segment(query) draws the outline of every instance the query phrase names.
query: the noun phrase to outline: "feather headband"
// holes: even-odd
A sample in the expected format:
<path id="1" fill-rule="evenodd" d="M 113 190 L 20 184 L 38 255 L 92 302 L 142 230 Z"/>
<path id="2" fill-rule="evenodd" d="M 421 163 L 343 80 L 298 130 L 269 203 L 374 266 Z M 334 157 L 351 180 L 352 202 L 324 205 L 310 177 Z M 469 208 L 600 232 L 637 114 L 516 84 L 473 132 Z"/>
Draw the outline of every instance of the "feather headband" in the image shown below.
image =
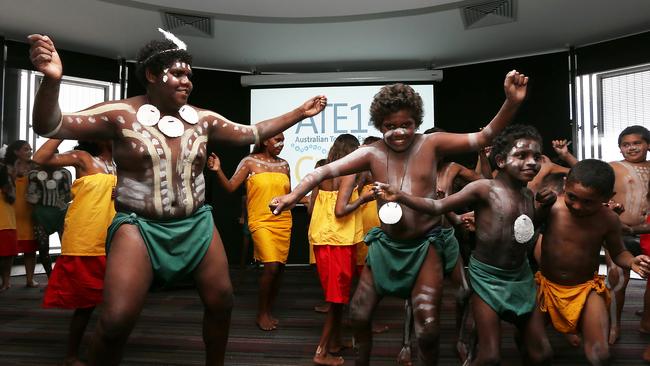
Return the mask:
<path id="1" fill-rule="evenodd" d="M 144 60 L 143 59 L 142 64 L 146 64 L 149 61 L 154 57 L 164 53 L 178 51 L 180 50 L 185 51 L 187 50 L 187 45 L 181 40 L 172 33 L 164 30 L 158 27 L 158 31 L 164 35 L 166 39 L 174 43 L 176 48 L 169 49 L 165 50 L 152 54 Z"/>

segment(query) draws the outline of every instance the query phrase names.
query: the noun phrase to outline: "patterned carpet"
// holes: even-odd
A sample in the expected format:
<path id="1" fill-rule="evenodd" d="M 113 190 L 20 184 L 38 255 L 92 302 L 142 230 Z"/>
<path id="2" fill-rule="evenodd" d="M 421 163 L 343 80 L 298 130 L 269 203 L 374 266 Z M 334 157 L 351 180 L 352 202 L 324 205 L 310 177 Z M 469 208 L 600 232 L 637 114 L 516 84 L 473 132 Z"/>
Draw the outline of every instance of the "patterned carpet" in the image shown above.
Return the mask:
<path id="1" fill-rule="evenodd" d="M 311 365 L 311 359 L 319 338 L 324 316 L 313 311 L 313 307 L 321 302 L 321 291 L 315 275 L 307 267 L 289 267 L 286 272 L 274 315 L 281 321 L 278 331 L 260 332 L 254 322 L 257 297 L 257 282 L 258 270 L 243 270 L 233 269 L 231 273 L 236 294 L 226 361 L 226 365 Z M 189 285 L 165 292 L 150 293 L 144 309 L 126 347 L 123 365 L 203 365 L 203 345 L 201 337 L 202 308 L 197 293 Z M 13 277 L 13 288 L 0 294 L 0 365 L 59 365 L 64 354 L 70 312 L 40 309 L 43 289 L 29 289 L 21 287 L 24 277 Z M 611 349 L 615 365 L 643 365 L 640 356 L 650 337 L 638 334 L 638 318 L 633 313 L 641 307 L 644 282 L 633 280 L 628 291 L 621 341 Z M 403 313 L 403 302 L 396 299 L 384 299 L 377 311 L 376 320 L 391 327 L 386 333 L 375 336 L 372 365 L 393 365 L 400 348 Z M 454 327 L 454 302 L 452 293 L 447 286 L 442 311 L 441 365 L 459 365 L 453 349 Z M 549 328 L 548 333 L 555 353 L 554 365 L 586 365 L 582 350 L 570 347 L 561 336 Z M 513 327 L 503 322 L 502 353 L 504 365 L 521 365 L 519 355 L 512 337 Z M 82 347 L 85 356 L 95 322 L 93 318 Z M 343 353 L 347 360 L 346 365 L 353 365 L 351 350 Z M 37 278 L 43 284 L 48 282 L 43 275 Z"/>

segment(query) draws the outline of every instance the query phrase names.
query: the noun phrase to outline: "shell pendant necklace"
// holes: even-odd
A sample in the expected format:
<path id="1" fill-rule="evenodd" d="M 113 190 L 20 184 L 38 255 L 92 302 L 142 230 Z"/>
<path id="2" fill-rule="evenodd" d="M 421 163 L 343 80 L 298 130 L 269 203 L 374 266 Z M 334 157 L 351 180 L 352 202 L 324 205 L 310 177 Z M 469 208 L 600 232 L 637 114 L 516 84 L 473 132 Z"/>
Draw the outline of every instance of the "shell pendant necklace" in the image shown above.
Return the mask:
<path id="1" fill-rule="evenodd" d="M 147 103 L 140 106 L 136 114 L 137 121 L 143 125 L 151 127 L 155 126 L 165 135 L 172 138 L 181 136 L 184 132 L 184 125 L 182 121 L 174 116 L 166 115 L 161 118 L 161 114 L 156 106 Z M 179 109 L 178 114 L 184 121 L 192 125 L 198 123 L 199 119 L 197 111 L 189 105 L 186 104 Z"/>
<path id="2" fill-rule="evenodd" d="M 396 202 L 385 202 L 380 208 L 378 212 L 379 219 L 382 223 L 391 225 L 399 222 L 403 214 L 401 206 Z M 403 185 L 408 168 L 409 158 L 410 160 L 410 153 L 406 159 L 404 171 L 399 187 L 401 192 Z M 387 183 L 390 184 L 389 173 L 389 167 L 390 147 L 387 146 L 386 177 Z"/>

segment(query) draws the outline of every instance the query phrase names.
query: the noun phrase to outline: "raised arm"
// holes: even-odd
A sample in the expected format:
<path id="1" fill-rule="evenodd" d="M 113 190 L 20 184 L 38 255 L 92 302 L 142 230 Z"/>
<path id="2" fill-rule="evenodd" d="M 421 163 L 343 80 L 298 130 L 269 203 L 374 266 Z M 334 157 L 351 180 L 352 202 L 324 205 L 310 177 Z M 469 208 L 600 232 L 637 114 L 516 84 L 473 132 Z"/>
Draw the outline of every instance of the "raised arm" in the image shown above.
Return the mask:
<path id="1" fill-rule="evenodd" d="M 569 152 L 568 147 L 570 143 L 565 140 L 552 140 L 552 144 L 553 148 L 558 155 L 560 159 L 567 163 L 572 168 L 578 161 L 576 157 Z M 562 173 L 562 171 L 555 171 L 551 173 Z"/>
<path id="2" fill-rule="evenodd" d="M 289 112 L 277 117 L 266 120 L 250 126 L 240 124 L 230 121 L 217 113 L 206 110 L 199 111 L 199 118 L 209 123 L 209 139 L 216 142 L 239 145 L 246 145 L 257 144 L 282 132 L 302 120 L 318 114 L 327 106 L 327 99 L 324 95 L 319 95 L 308 100 L 299 107 Z"/>
<path id="3" fill-rule="evenodd" d="M 489 145 L 482 148 L 478 150 L 478 156 L 477 165 L 474 171 L 478 174 L 480 174 L 483 178 L 488 179 L 494 179 L 493 172 L 491 165 L 489 161 L 488 155 L 491 150 L 491 146 Z"/>
<path id="4" fill-rule="evenodd" d="M 349 202 L 355 187 L 356 177 L 355 173 L 341 178 L 341 184 L 340 182 L 335 209 L 335 216 L 338 218 L 345 216 L 349 214 L 358 208 L 363 204 L 373 200 L 373 195 L 369 192 L 367 192 L 358 197 L 354 202 Z"/>
<path id="5" fill-rule="evenodd" d="M 93 159 L 87 152 L 83 151 L 74 150 L 62 153 L 57 153 L 57 149 L 62 142 L 60 139 L 49 139 L 35 152 L 32 159 L 37 163 L 44 166 L 57 167 L 73 166 L 77 171 L 79 176 L 83 176 L 87 175 L 89 169 L 93 163 Z"/>
<path id="6" fill-rule="evenodd" d="M 438 200 L 422 197 L 413 196 L 384 183 L 377 182 L 373 188 L 377 196 L 387 201 L 394 201 L 405 205 L 417 211 L 423 212 L 432 215 L 439 215 L 465 207 L 477 201 L 480 197 L 486 180 L 478 180 L 467 185 L 459 192 Z"/>
<path id="7" fill-rule="evenodd" d="M 250 169 L 247 163 L 247 157 L 242 160 L 230 180 L 226 177 L 221 168 L 219 159 L 215 153 L 211 153 L 207 163 L 209 169 L 215 172 L 218 182 L 227 192 L 231 193 L 238 189 L 246 179 L 250 173 Z"/>
<path id="8" fill-rule="evenodd" d="M 116 108 L 113 106 L 106 106 L 113 103 L 102 103 L 83 111 L 69 114 L 61 112 L 58 100 L 62 75 L 62 64 L 52 41 L 49 37 L 37 34 L 27 36 L 31 45 L 30 52 L 30 60 L 37 70 L 42 72 L 44 76 L 40 85 L 34 101 L 33 116 L 33 126 L 36 133 L 45 137 L 53 137 L 71 139 L 112 139 L 115 134 L 113 123 L 109 122 L 109 116 L 105 113 Z"/>
<path id="9" fill-rule="evenodd" d="M 357 173 L 366 170 L 370 170 L 370 162 L 372 158 L 371 150 L 375 147 L 363 146 L 342 158 L 318 168 L 304 177 L 291 193 L 283 196 L 273 198 L 269 206 L 273 213 L 277 215 L 283 210 L 292 208 L 298 200 L 319 184 L 326 179 Z"/>
<path id="10" fill-rule="evenodd" d="M 528 77 L 514 70 L 507 74 L 504 83 L 504 87 L 506 99 L 498 112 L 488 125 L 484 127 L 481 131 L 473 133 L 460 134 L 441 132 L 431 134 L 427 137 L 434 145 L 437 153 L 444 155 L 478 150 L 480 148 L 489 144 L 493 138 L 511 121 L 520 105 L 523 101 L 526 95 L 527 89 Z"/>

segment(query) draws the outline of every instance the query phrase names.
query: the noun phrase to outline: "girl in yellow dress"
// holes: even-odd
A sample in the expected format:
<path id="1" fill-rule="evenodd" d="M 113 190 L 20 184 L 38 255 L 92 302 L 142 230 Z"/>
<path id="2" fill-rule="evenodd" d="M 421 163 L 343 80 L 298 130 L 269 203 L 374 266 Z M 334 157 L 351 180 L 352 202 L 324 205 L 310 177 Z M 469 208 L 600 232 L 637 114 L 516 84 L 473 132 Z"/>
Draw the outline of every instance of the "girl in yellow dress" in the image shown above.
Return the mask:
<path id="1" fill-rule="evenodd" d="M 363 241 L 363 227 L 361 213 L 358 209 L 361 205 L 374 199 L 371 192 L 364 193 L 360 198 L 356 189 L 356 174 L 324 180 L 312 194 L 313 207 L 309 230 L 309 240 L 313 247 L 316 264 L 326 301 L 330 304 L 318 347 L 313 358 L 314 363 L 320 365 L 341 365 L 345 362 L 342 357 L 336 357 L 331 354 L 339 352 L 343 347 L 340 333 L 343 305 L 349 303 L 352 280 L 356 272 L 357 245 Z M 345 156 L 360 147 L 357 138 L 349 134 L 343 134 L 338 136 L 329 152 L 327 160 L 328 164 Z"/>
<path id="2" fill-rule="evenodd" d="M 37 287 L 38 283 L 33 279 L 36 261 L 36 251 L 39 245 L 35 239 L 32 217 L 32 206 L 27 200 L 28 172 L 34 168 L 34 164 L 31 159 L 32 149 L 29 143 L 23 140 L 18 140 L 8 146 L 5 158 L 7 169 L 15 187 L 15 201 L 13 204 L 15 215 L 15 220 L 17 239 L 17 245 L 16 254 L 23 253 L 26 273 L 26 287 Z"/>
<path id="3" fill-rule="evenodd" d="M 61 248 L 61 255 L 57 260 L 45 292 L 43 307 L 52 308 L 74 309 L 68 337 L 68 347 L 64 365 L 76 365 L 80 363 L 78 356 L 80 343 L 89 320 L 96 306 L 102 303 L 104 278 L 106 263 L 105 247 L 107 230 L 115 215 L 113 191 L 117 181 L 110 142 L 80 142 L 74 150 L 59 154 L 56 151 L 62 140 L 50 139 L 35 153 L 34 160 L 43 166 L 56 167 L 73 166 L 76 171 L 76 178 L 71 189 L 73 200 L 66 213 Z"/>
<path id="4" fill-rule="evenodd" d="M 13 203 L 15 200 L 15 193 L 6 165 L 0 162 L 0 274 L 2 278 L 2 282 L 0 288 L 0 292 L 10 288 L 10 274 L 14 256 L 16 255 L 17 245 L 16 223 Z"/>
<path id="5" fill-rule="evenodd" d="M 253 239 L 254 251 L 254 259 L 264 264 L 264 270 L 260 280 L 260 286 L 256 322 L 260 329 L 267 331 L 276 329 L 279 322 L 271 313 L 273 303 L 278 292 L 282 276 L 289 252 L 292 223 L 291 211 L 286 211 L 277 216 L 273 215 L 268 206 L 268 202 L 275 196 L 286 194 L 290 192 L 290 174 L 288 162 L 278 156 L 284 145 L 284 135 L 280 133 L 256 146 L 255 150 L 241 161 L 232 178 L 228 179 L 221 169 L 219 158 L 213 153 L 208 160 L 208 167 L 216 173 L 218 183 L 229 192 L 234 192 L 246 181 L 246 186 L 248 226 Z"/>

